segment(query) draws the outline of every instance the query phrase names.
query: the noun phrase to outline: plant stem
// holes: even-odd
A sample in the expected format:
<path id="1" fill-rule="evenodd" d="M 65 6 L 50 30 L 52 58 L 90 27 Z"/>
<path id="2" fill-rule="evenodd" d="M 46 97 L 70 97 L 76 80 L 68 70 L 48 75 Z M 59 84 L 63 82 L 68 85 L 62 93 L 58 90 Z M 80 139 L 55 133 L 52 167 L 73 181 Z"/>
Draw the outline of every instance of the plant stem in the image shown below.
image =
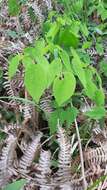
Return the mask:
<path id="1" fill-rule="evenodd" d="M 75 118 L 75 124 L 78 141 L 79 147 L 80 156 L 81 164 L 81 171 L 83 180 L 83 184 L 84 190 L 88 189 L 87 188 L 87 184 L 85 176 L 84 165 L 83 153 L 82 149 L 81 140 L 78 127 L 77 121 Z"/>

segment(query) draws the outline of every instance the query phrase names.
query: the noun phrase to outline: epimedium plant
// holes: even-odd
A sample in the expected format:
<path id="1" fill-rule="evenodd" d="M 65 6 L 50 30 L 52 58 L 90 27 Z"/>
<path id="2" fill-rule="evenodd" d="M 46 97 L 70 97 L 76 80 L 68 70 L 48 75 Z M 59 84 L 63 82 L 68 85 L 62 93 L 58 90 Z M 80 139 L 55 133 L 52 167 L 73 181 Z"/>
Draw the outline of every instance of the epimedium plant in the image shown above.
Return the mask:
<path id="1" fill-rule="evenodd" d="M 53 121 L 53 116 L 56 122 L 59 117 L 63 124 L 65 119 L 71 124 L 75 119 L 78 113 L 78 109 L 72 106 L 73 98 L 79 93 L 84 96 L 88 97 L 94 104 L 94 108 L 84 114 L 93 119 L 100 119 L 104 117 L 106 113 L 104 106 L 105 101 L 105 97 L 102 86 L 102 82 L 100 76 L 95 68 L 88 62 L 82 59 L 78 51 L 80 42 L 81 23 L 78 21 L 74 23 L 69 17 L 57 15 L 53 22 L 52 20 L 53 14 L 55 17 L 55 12 L 52 12 L 49 20 L 44 23 L 43 27 L 44 37 L 37 40 L 33 45 L 28 47 L 23 50 L 23 52 L 13 57 L 9 62 L 9 78 L 11 79 L 15 74 L 19 65 L 19 64 L 23 64 L 25 74 L 24 79 L 25 88 L 29 93 L 35 102 L 38 104 L 42 95 L 43 95 L 46 89 L 51 89 L 53 95 L 55 100 L 56 111 L 51 114 L 49 121 Z M 63 109 L 69 102 L 71 106 L 65 110 Z M 84 36 L 88 37 L 88 29 L 84 32 Z M 66 116 L 70 114 L 71 118 L 70 119 Z M 56 130 L 57 129 L 52 129 L 52 132 Z M 86 41 L 84 46 L 87 46 Z"/>

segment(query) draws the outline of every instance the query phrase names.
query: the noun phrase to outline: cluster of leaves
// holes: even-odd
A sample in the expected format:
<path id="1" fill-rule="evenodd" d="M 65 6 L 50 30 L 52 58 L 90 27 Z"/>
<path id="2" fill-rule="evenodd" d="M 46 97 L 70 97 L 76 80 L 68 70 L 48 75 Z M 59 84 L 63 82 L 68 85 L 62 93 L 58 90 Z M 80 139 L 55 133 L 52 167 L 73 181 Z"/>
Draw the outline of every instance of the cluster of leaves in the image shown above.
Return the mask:
<path id="1" fill-rule="evenodd" d="M 55 99 L 54 104 L 56 111 L 50 116 L 53 116 L 65 121 L 66 120 L 69 124 L 69 119 L 71 123 L 72 123 L 77 115 L 78 111 L 75 107 L 72 106 L 72 102 L 74 102 L 75 97 L 79 93 L 81 97 L 84 96 L 88 98 L 94 105 L 94 106 L 91 110 L 86 112 L 85 114 L 92 119 L 101 119 L 105 117 L 106 113 L 104 106 L 105 106 L 105 96 L 103 91 L 102 82 L 101 78 L 95 67 L 93 67 L 92 62 L 86 50 L 93 45 L 91 36 L 86 23 L 80 20 L 73 19 L 69 16 L 65 14 L 64 15 L 56 14 L 56 12 L 52 12 L 49 16 L 49 19 L 44 23 L 43 28 L 43 38 L 35 42 L 33 46 L 25 48 L 22 54 L 19 54 L 12 58 L 10 62 L 9 69 L 9 77 L 12 78 L 17 70 L 20 63 L 22 63 L 24 67 L 25 71 L 25 76 L 24 80 L 25 86 L 31 96 L 36 103 L 39 103 L 41 96 L 44 94 L 45 90 L 50 88 Z M 96 50 L 99 56 L 103 54 L 102 44 L 96 42 Z M 70 119 L 66 118 L 69 114 Z M 67 109 L 63 110 L 64 109 L 67 105 Z M 52 120 L 52 117 L 49 119 Z"/>

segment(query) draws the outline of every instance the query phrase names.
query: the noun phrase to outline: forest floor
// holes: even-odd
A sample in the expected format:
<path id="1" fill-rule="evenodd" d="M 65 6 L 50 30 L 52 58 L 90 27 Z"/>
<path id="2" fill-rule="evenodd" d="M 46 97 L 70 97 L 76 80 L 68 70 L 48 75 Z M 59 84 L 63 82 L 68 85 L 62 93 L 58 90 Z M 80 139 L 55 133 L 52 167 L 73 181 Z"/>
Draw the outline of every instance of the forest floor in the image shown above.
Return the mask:
<path id="1" fill-rule="evenodd" d="M 94 0 L 71 0 L 2 0 L 0 2 L 0 186 L 1 190 L 39 190 L 106 190 L 107 188 L 107 94 L 107 2 Z"/>

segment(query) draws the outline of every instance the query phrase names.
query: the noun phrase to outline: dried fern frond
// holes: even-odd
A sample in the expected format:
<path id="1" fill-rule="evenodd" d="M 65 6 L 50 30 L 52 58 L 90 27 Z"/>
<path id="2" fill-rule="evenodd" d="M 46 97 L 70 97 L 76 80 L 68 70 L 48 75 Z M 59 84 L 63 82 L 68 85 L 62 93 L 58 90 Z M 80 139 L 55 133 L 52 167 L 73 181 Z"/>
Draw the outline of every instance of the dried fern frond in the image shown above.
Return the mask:
<path id="1" fill-rule="evenodd" d="M 21 190 L 37 190 L 35 183 L 31 180 L 28 180 L 26 184 L 25 185 Z"/>
<path id="2" fill-rule="evenodd" d="M 66 135 L 65 136 L 65 131 L 62 127 L 58 126 L 58 141 L 60 148 L 60 150 L 58 158 L 59 158 L 58 161 L 58 166 L 59 168 L 57 172 L 57 177 L 58 175 L 57 180 L 59 180 L 61 182 L 67 181 L 71 180 L 71 147 L 70 142 Z"/>
<path id="3" fill-rule="evenodd" d="M 39 107 L 40 105 L 41 110 L 42 110 L 47 113 L 51 113 L 55 110 L 54 109 L 51 104 L 52 104 L 52 95 L 47 95 L 49 96 L 43 96 L 40 100 Z"/>
<path id="4" fill-rule="evenodd" d="M 21 20 L 21 24 L 25 31 L 28 31 L 30 28 L 32 24 L 31 19 L 29 14 L 28 7 L 27 6 L 23 6 L 22 9 L 22 11 L 20 16 Z"/>
<path id="5" fill-rule="evenodd" d="M 37 168 L 38 173 L 37 171 L 36 175 L 36 179 L 40 187 L 40 190 L 45 190 L 43 189 L 50 190 L 52 190 L 50 189 L 52 188 L 47 185 L 51 183 L 51 168 L 50 170 L 51 163 L 50 156 L 51 158 L 51 153 L 48 151 L 46 151 L 42 150 L 40 155 L 39 164 Z"/>
<path id="6" fill-rule="evenodd" d="M 28 121 L 28 120 L 32 118 L 32 113 L 33 109 L 32 111 L 32 106 L 28 104 L 24 105 L 22 109 L 23 109 L 23 114 L 24 120 Z"/>
<path id="7" fill-rule="evenodd" d="M 6 91 L 8 95 L 8 96 L 12 97 L 17 96 L 19 95 L 17 91 L 16 92 L 15 87 L 12 82 L 9 78 L 8 73 L 8 65 L 6 62 L 3 67 L 4 71 L 4 78 L 5 80 L 3 84 Z M 10 100 L 11 105 L 17 105 L 16 101 L 12 100 Z"/>
<path id="8" fill-rule="evenodd" d="M 6 90 L 8 96 L 11 97 L 18 97 L 20 93 L 24 88 L 23 77 L 24 79 L 23 73 L 24 75 L 23 70 L 22 68 L 22 71 L 18 70 L 17 71 L 16 75 L 12 78 L 14 79 L 9 79 L 8 72 L 8 63 L 4 63 L 3 69 L 4 71 L 4 80 L 5 80 L 3 84 L 4 85 L 4 89 Z M 12 100 L 9 101 L 10 104 L 11 102 L 11 106 L 18 106 L 22 103 L 17 102 L 17 101 L 12 99 Z"/>
<path id="9" fill-rule="evenodd" d="M 72 186 L 71 187 L 71 183 L 66 183 L 60 186 L 60 190 L 74 190 Z"/>
<path id="10" fill-rule="evenodd" d="M 83 187 L 78 185 L 74 185 L 68 182 L 69 183 L 66 183 L 60 186 L 60 190 L 83 190 Z"/>
<path id="11" fill-rule="evenodd" d="M 93 47 L 91 48 L 86 50 L 87 53 L 92 57 L 98 55 L 98 54 L 95 48 Z"/>
<path id="12" fill-rule="evenodd" d="M 52 10 L 52 1 L 50 0 L 43 0 L 43 1 L 46 5 L 48 9 L 48 10 Z"/>
<path id="13" fill-rule="evenodd" d="M 87 167 L 94 166 L 99 166 L 97 165 L 101 166 L 101 164 L 106 164 L 107 162 L 107 142 L 105 143 L 103 143 L 100 147 L 94 148 L 92 148 L 88 149 L 85 153 L 84 151 L 84 156 L 86 164 L 87 165 L 89 166 Z"/>
<path id="14" fill-rule="evenodd" d="M 20 106 L 21 110 L 21 111 L 23 114 L 23 126 L 26 126 L 29 122 L 32 126 L 33 125 L 32 131 L 33 129 L 35 131 L 36 128 L 38 131 L 38 116 L 39 114 L 37 110 L 36 111 L 36 106 L 32 104 L 28 103 L 23 104 L 25 105 Z M 25 96 L 26 99 L 30 99 L 29 96 Z"/>
<path id="15" fill-rule="evenodd" d="M 100 145 L 105 142 L 107 141 L 107 131 L 105 129 L 101 129 L 99 126 L 92 129 L 92 138 L 91 136 L 92 141 L 98 145 Z"/>
<path id="16" fill-rule="evenodd" d="M 9 81 L 7 74 L 8 76 L 7 72 L 6 73 L 5 71 L 4 78 L 6 81 L 4 83 L 4 87 L 6 90 L 8 95 L 12 97 L 16 96 L 15 95 L 11 81 L 10 79 Z M 16 102 L 13 100 L 10 101 L 11 104 L 16 105 Z"/>
<path id="17" fill-rule="evenodd" d="M 37 135 L 36 136 L 32 141 L 27 147 L 22 157 L 21 156 L 21 160 L 19 162 L 19 171 L 22 175 L 23 174 L 29 173 L 29 169 L 35 157 L 38 150 L 38 148 L 40 144 L 40 140 L 42 136 L 42 133 L 40 133 Z"/>
<path id="18" fill-rule="evenodd" d="M 19 52 L 22 52 L 22 49 L 24 49 L 25 45 L 23 44 L 24 43 L 19 40 L 17 41 L 19 42 L 13 42 L 9 40 L 8 41 L 6 40 L 1 40 L 0 43 L 0 58 L 1 56 L 4 57 L 2 56 L 6 57 L 12 54 L 15 54 Z M 4 30 L 5 32 L 5 29 Z"/>
<path id="19" fill-rule="evenodd" d="M 83 190 L 83 189 L 82 185 L 77 185 L 77 184 L 71 187 L 73 188 L 71 189 L 76 190 Z"/>
<path id="20" fill-rule="evenodd" d="M 18 93 L 24 88 L 24 72 L 22 68 L 22 71 L 18 70 L 17 71 L 17 72 L 14 77 L 11 81 L 12 81 L 12 85 L 14 86 Z"/>
<path id="21" fill-rule="evenodd" d="M 17 130 L 22 128 L 21 127 L 21 126 L 16 124 L 10 123 L 12 124 L 5 125 L 2 130 L 4 132 L 9 135 L 10 134 L 16 135 Z"/>
<path id="22" fill-rule="evenodd" d="M 27 5 L 28 5 L 30 9 L 31 6 L 35 14 L 38 18 L 40 23 L 42 23 L 44 19 L 44 17 L 40 8 L 37 2 L 38 1 L 33 1 L 35 2 L 30 3 L 32 2 L 29 3 L 28 1 Z"/>
<path id="23" fill-rule="evenodd" d="M 9 135 L 9 136 L 6 143 L 6 147 L 3 148 L 2 153 L 0 160 L 0 187 L 1 187 L 7 184 L 7 183 L 9 179 L 12 174 L 11 175 L 10 169 L 11 169 L 13 165 L 14 159 L 16 156 L 16 151 L 15 151 L 17 144 L 17 138 L 12 135 Z"/>

